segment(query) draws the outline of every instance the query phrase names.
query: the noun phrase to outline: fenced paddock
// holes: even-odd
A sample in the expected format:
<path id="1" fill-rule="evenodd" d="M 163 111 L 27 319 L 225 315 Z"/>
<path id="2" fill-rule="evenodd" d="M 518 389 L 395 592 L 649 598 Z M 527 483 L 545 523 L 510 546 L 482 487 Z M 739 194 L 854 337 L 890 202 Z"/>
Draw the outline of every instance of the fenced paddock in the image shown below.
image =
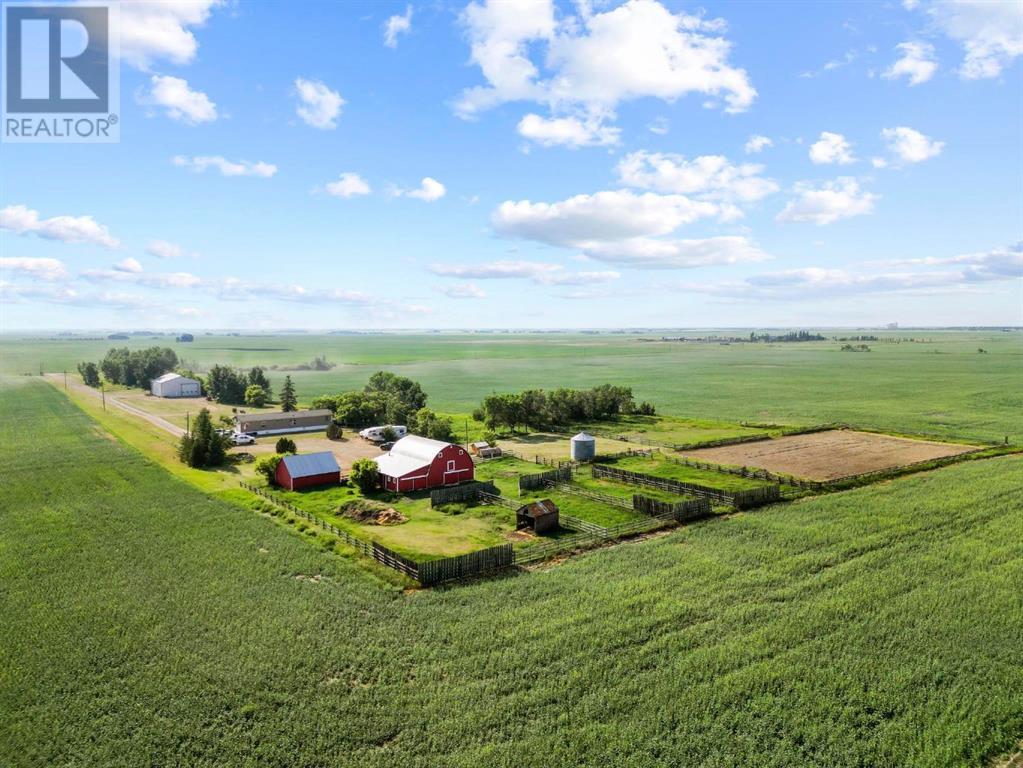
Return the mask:
<path id="1" fill-rule="evenodd" d="M 572 479 L 573 469 L 570 465 L 539 473 L 519 476 L 518 481 L 518 488 L 520 494 L 526 491 L 531 491 L 547 487 L 550 483 L 558 483 L 567 482 Z"/>
<path id="2" fill-rule="evenodd" d="M 479 502 L 481 492 L 492 495 L 499 495 L 500 491 L 492 482 L 473 481 L 459 485 L 440 488 L 430 491 L 430 497 L 431 507 L 441 506 L 446 504 L 462 502 Z"/>
<path id="3" fill-rule="evenodd" d="M 513 565 L 513 550 L 511 544 L 505 544 L 479 550 L 462 555 L 425 561 L 417 561 L 402 555 L 377 542 L 367 541 L 352 535 L 335 525 L 312 514 L 264 489 L 241 482 L 241 487 L 302 518 L 314 524 L 364 555 L 427 586 L 445 581 L 479 575 Z M 481 496 L 486 495 L 477 488 L 476 492 Z"/>
<path id="4" fill-rule="evenodd" d="M 814 432 L 710 448 L 700 448 L 684 452 L 687 458 L 737 467 L 749 467 L 817 482 L 828 482 L 983 450 L 976 446 L 920 440 L 869 432 L 841 429 Z"/>
<path id="5" fill-rule="evenodd" d="M 696 495 L 741 509 L 747 509 L 781 500 L 780 485 L 768 485 L 743 490 L 729 491 L 622 469 L 596 464 L 592 466 L 593 479 L 606 479 L 633 485 L 637 485 L 655 488 L 680 495 Z"/>

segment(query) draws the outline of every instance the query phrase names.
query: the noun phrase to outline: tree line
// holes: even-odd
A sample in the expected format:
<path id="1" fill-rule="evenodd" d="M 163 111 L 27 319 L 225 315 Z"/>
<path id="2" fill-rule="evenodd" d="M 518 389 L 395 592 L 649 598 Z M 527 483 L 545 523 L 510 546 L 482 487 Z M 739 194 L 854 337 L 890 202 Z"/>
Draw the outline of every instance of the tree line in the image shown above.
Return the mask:
<path id="1" fill-rule="evenodd" d="M 548 430 L 585 422 L 613 420 L 621 415 L 637 414 L 654 416 L 655 408 L 646 401 L 636 405 L 631 388 L 604 384 L 593 388 L 582 390 L 560 388 L 549 392 L 541 389 L 526 390 L 519 393 L 497 394 L 486 396 L 481 407 L 472 413 L 475 420 L 483 422 L 489 430 L 505 429 L 514 430 L 521 428 L 537 430 Z"/>
<path id="2" fill-rule="evenodd" d="M 410 432 L 429 438 L 451 442 L 454 438 L 451 419 L 440 416 L 426 407 L 427 395 L 417 381 L 385 371 L 378 371 L 372 375 L 363 389 L 315 398 L 312 402 L 312 408 L 328 408 L 333 414 L 336 422 L 355 429 L 390 424 L 407 426 Z"/>

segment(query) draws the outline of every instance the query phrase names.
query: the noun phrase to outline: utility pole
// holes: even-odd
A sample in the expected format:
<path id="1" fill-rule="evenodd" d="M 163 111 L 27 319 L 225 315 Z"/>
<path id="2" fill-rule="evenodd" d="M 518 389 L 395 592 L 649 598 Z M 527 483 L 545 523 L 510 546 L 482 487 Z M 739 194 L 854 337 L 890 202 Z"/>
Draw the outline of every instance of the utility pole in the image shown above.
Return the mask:
<path id="1" fill-rule="evenodd" d="M 186 411 L 186 437 L 189 433 L 190 429 L 190 413 Z"/>
<path id="2" fill-rule="evenodd" d="M 104 411 L 106 411 L 105 400 L 105 384 L 101 383 L 101 393 L 103 408 Z"/>
<path id="3" fill-rule="evenodd" d="M 466 450 L 469 451 L 468 421 L 466 418 L 465 422 L 465 426 Z"/>
<path id="4" fill-rule="evenodd" d="M 64 387 L 66 392 L 68 388 L 67 379 L 67 372 L 68 371 L 64 370 Z"/>

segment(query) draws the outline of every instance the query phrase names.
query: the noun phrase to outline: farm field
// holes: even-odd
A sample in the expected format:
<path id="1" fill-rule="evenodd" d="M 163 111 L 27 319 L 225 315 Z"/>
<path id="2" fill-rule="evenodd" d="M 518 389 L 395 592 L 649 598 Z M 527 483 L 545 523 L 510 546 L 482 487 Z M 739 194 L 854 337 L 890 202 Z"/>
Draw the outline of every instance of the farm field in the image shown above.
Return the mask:
<path id="1" fill-rule="evenodd" d="M 603 463 L 625 470 L 647 474 L 663 478 L 698 484 L 726 491 L 742 491 L 772 485 L 770 481 L 750 478 L 686 466 L 669 461 L 665 456 L 655 453 L 650 457 L 625 457 Z"/>
<path id="2" fill-rule="evenodd" d="M 753 467 L 809 480 L 826 481 L 857 474 L 867 473 L 960 454 L 975 450 L 977 446 L 943 443 L 849 430 L 830 430 L 799 435 L 784 436 L 768 440 L 684 451 L 685 455 L 700 460 L 726 465 Z"/>
<path id="3" fill-rule="evenodd" d="M 587 387 L 610 381 L 632 387 L 638 400 L 650 400 L 662 414 L 683 418 L 802 425 L 836 422 L 906 434 L 931 434 L 946 439 L 1023 442 L 1023 396 L 1017 383 L 1023 378 L 1023 331 L 978 331 L 903 330 L 870 332 L 890 341 L 872 342 L 870 354 L 842 352 L 840 341 L 733 345 L 640 341 L 667 333 L 658 331 L 642 334 L 454 334 L 423 334 L 198 336 L 194 343 L 176 344 L 168 337 L 139 337 L 126 341 L 7 334 L 0 336 L 0 373 L 22 374 L 73 369 L 79 360 L 98 360 L 111 346 L 143 347 L 170 343 L 189 366 L 199 369 L 217 363 L 245 366 L 296 366 L 321 354 L 338 366 L 328 371 L 290 371 L 301 399 L 363 386 L 374 370 L 391 370 L 421 382 L 435 410 L 463 414 L 471 412 L 486 394 L 544 386 Z M 271 382 L 278 388 L 286 371 L 270 371 Z"/>
<path id="4" fill-rule="evenodd" d="M 669 534 L 572 558 L 556 568 L 407 595 L 341 556 L 310 545 L 307 537 L 187 484 L 104 431 L 57 390 L 36 380 L 0 383 L 0 463 L 6 468 L 0 530 L 0 765 L 147 764 L 310 766 L 553 766 L 614 764 L 627 753 L 631 765 L 978 766 L 1014 748 L 1023 732 L 1023 603 L 1023 456 L 966 463 L 885 483 L 680 528 Z M 61 482 L 39 482 L 56 472 Z"/>

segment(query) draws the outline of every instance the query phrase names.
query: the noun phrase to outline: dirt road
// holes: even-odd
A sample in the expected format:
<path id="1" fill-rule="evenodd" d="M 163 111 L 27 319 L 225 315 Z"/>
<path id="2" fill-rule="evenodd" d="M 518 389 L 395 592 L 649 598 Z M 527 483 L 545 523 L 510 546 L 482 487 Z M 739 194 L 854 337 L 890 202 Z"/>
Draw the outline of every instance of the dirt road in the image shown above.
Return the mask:
<path id="1" fill-rule="evenodd" d="M 145 420 L 157 427 L 177 437 L 185 435 L 185 430 L 158 416 L 154 415 L 118 399 L 115 393 L 106 393 L 105 398 L 108 407 L 116 407 Z M 69 379 L 67 383 L 68 388 L 101 400 L 104 396 L 101 391 Z M 60 390 L 64 387 L 64 379 L 63 374 L 46 374 L 45 378 Z"/>

